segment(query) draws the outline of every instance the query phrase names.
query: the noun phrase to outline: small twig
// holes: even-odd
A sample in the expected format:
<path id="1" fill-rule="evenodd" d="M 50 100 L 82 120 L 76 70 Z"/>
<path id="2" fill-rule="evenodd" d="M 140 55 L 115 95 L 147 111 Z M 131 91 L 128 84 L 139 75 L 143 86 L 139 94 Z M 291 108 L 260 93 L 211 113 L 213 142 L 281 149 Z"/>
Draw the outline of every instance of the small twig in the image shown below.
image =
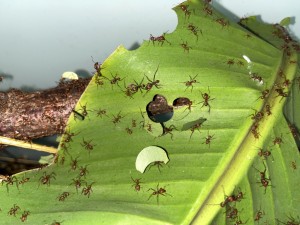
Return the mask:
<path id="1" fill-rule="evenodd" d="M 41 145 L 32 143 L 30 143 L 23 141 L 14 139 L 1 136 L 0 137 L 0 144 L 14 146 L 24 148 L 31 150 L 35 150 L 39 151 L 46 152 L 54 154 L 57 153 L 57 149 L 55 148 Z"/>

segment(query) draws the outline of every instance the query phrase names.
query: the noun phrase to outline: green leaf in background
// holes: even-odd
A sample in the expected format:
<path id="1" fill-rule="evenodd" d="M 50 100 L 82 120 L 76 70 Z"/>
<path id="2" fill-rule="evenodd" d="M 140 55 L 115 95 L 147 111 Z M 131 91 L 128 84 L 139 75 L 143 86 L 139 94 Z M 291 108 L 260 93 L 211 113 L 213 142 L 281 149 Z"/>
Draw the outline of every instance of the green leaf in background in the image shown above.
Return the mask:
<path id="1" fill-rule="evenodd" d="M 129 51 L 120 46 L 101 66 L 95 66 L 98 70 L 74 110 L 86 118 L 81 120 L 70 117 L 66 131 L 61 141 L 59 153 L 54 164 L 45 168 L 16 175 L 11 178 L 4 177 L 0 194 L 3 224 L 21 224 L 22 214 L 28 224 L 50 224 L 55 221 L 64 224 L 202 224 L 275 224 L 279 221 L 286 224 L 299 221 L 300 194 L 297 189 L 300 181 L 299 166 L 300 158 L 295 139 L 283 114 L 284 103 L 288 98 L 294 119 L 289 122 L 299 121 L 299 112 L 295 108 L 294 98 L 299 99 L 299 91 L 289 91 L 297 88 L 298 59 L 299 45 L 290 39 L 281 26 L 265 25 L 257 22 L 254 17 L 237 24 L 229 20 L 213 9 L 210 4 L 194 1 L 187 1 L 174 8 L 178 16 L 178 25 L 173 33 L 151 38 L 137 50 Z M 156 146 L 165 150 L 170 160 L 167 165 L 154 167 L 142 174 L 135 167 L 135 161 L 141 150 L 150 146 Z"/>

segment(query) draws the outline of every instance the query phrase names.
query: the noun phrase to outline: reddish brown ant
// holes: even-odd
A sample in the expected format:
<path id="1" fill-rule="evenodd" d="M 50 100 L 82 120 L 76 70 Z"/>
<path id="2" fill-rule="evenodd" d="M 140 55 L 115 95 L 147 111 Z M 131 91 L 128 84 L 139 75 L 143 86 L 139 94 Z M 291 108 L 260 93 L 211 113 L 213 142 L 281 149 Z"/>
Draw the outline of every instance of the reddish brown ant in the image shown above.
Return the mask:
<path id="1" fill-rule="evenodd" d="M 156 37 L 154 37 L 151 33 L 150 36 L 149 43 L 151 40 L 154 46 L 154 42 L 156 41 L 160 43 L 161 43 L 161 47 L 165 41 L 171 45 L 171 43 L 167 40 L 165 38 L 165 34 L 167 33 L 163 33 L 163 35 Z"/>
<path id="2" fill-rule="evenodd" d="M 97 145 L 94 144 L 92 144 L 90 143 L 94 140 L 86 141 L 85 141 L 83 137 L 83 143 L 81 143 L 81 146 L 85 148 L 89 153 L 90 155 L 90 152 L 94 149 L 92 148 Z"/>
<path id="3" fill-rule="evenodd" d="M 271 111 L 271 107 L 268 103 L 265 107 L 266 107 L 265 111 L 266 111 L 267 116 L 269 116 L 273 113 Z"/>
<path id="4" fill-rule="evenodd" d="M 237 219 L 233 225 L 237 225 L 246 224 L 248 220 L 246 222 L 242 222 L 240 218 L 238 220 Z"/>
<path id="5" fill-rule="evenodd" d="M 96 70 L 97 76 L 101 77 L 102 76 L 103 76 L 101 72 L 102 68 L 101 69 L 102 64 L 98 62 L 94 62 L 93 58 L 91 55 L 92 60 L 94 63 L 94 69 Z"/>
<path id="6" fill-rule="evenodd" d="M 81 105 L 81 103 L 79 103 L 81 108 L 80 110 L 82 110 L 81 114 L 85 117 L 89 116 L 88 115 L 88 111 L 92 111 L 91 110 L 87 110 L 87 102 L 85 105 Z"/>
<path id="7" fill-rule="evenodd" d="M 1 176 L 2 180 L 1 181 L 2 186 L 4 181 L 5 183 L 6 181 L 6 188 L 8 193 L 9 191 L 8 185 L 13 185 L 15 182 L 17 187 L 19 190 L 18 185 L 18 179 L 14 176 Z"/>
<path id="8" fill-rule="evenodd" d="M 265 215 L 265 212 L 260 210 L 262 209 L 260 207 L 259 211 L 258 209 L 254 218 L 254 221 L 258 221 L 263 218 L 263 215 Z"/>
<path id="9" fill-rule="evenodd" d="M 63 141 L 68 143 L 72 141 L 72 137 L 73 137 L 78 134 L 81 132 L 79 132 L 75 134 L 74 132 L 70 132 L 70 129 L 69 131 L 65 130 L 64 135 L 64 140 Z"/>
<path id="10" fill-rule="evenodd" d="M 203 99 L 205 100 L 200 102 L 197 104 L 203 103 L 201 107 L 202 108 L 204 106 L 208 106 L 208 110 L 209 108 L 208 112 L 210 112 L 210 107 L 211 109 L 209 102 L 210 101 L 214 100 L 216 98 L 212 98 L 210 97 L 209 93 L 210 95 L 210 90 L 208 86 L 208 90 L 209 94 L 207 93 L 205 93 L 203 94 L 200 90 Z"/>
<path id="11" fill-rule="evenodd" d="M 90 172 L 87 170 L 87 166 L 89 165 L 84 166 L 86 167 L 81 166 L 80 168 L 79 175 L 81 177 L 85 177 L 87 174 L 88 173 Z"/>
<path id="12" fill-rule="evenodd" d="M 251 130 L 252 135 L 253 133 L 254 138 L 259 139 L 260 134 L 258 130 L 259 126 L 259 124 L 260 123 L 256 122 L 252 125 Z"/>
<path id="13" fill-rule="evenodd" d="M 186 42 L 182 42 L 180 45 L 184 50 L 184 52 L 188 51 L 186 52 L 189 53 L 189 50 L 193 48 L 189 46 L 188 45 L 187 40 Z"/>
<path id="14" fill-rule="evenodd" d="M 99 108 L 97 112 L 97 118 L 99 115 L 102 119 L 102 116 L 105 116 L 103 115 L 107 116 L 106 113 L 107 113 L 106 109 L 103 109 Z"/>
<path id="15" fill-rule="evenodd" d="M 163 135 L 170 134 L 171 136 L 172 141 L 173 139 L 173 133 L 172 132 L 174 129 L 177 130 L 175 126 L 173 125 L 172 125 L 168 127 L 164 126 L 162 122 L 163 132 L 160 136 L 165 136 Z"/>
<path id="16" fill-rule="evenodd" d="M 77 157 L 74 159 L 73 160 L 71 156 L 71 164 L 70 162 L 71 169 L 70 170 L 74 171 L 77 169 L 78 159 L 77 161 L 78 157 Z"/>
<path id="17" fill-rule="evenodd" d="M 277 145 L 275 144 L 281 145 L 279 144 L 283 143 L 282 137 L 282 133 L 280 137 L 275 137 L 273 141 L 273 145 Z"/>
<path id="18" fill-rule="evenodd" d="M 268 186 L 272 186 L 273 185 L 269 185 L 269 181 L 271 181 L 271 179 L 266 177 L 266 166 L 263 161 L 264 168 L 264 172 L 263 170 L 262 172 L 257 169 L 256 168 L 252 166 L 253 168 L 259 172 L 260 176 L 260 182 L 256 182 L 259 183 L 261 183 L 262 187 L 266 188 L 265 189 L 264 193 L 266 193 L 266 189 Z"/>
<path id="19" fill-rule="evenodd" d="M 236 219 L 238 216 L 238 212 L 237 208 L 233 207 L 229 207 L 229 209 L 225 212 L 226 214 L 226 218 L 232 219 Z"/>
<path id="20" fill-rule="evenodd" d="M 212 8 L 206 5 L 203 9 L 203 10 L 206 14 L 206 17 L 207 15 L 212 16 L 213 14 Z"/>
<path id="21" fill-rule="evenodd" d="M 57 199 L 60 201 L 65 201 L 65 199 L 71 194 L 68 192 L 64 192 L 58 196 Z"/>
<path id="22" fill-rule="evenodd" d="M 20 182 L 19 180 L 19 184 L 23 184 L 22 185 L 27 182 L 28 182 L 30 178 L 26 177 L 28 178 L 23 178 Z"/>
<path id="23" fill-rule="evenodd" d="M 160 166 L 162 168 L 163 168 L 164 162 L 165 161 L 156 161 L 152 163 L 148 166 L 148 170 L 150 170 L 153 166 L 157 166 L 158 169 L 161 174 Z"/>
<path id="24" fill-rule="evenodd" d="M 236 202 L 242 201 L 240 200 L 243 199 L 243 193 L 240 191 L 238 195 L 234 195 L 234 194 L 227 196 L 225 193 L 224 187 L 222 185 L 224 196 L 224 201 L 219 204 L 222 208 L 229 205 L 229 203 Z"/>
<path id="25" fill-rule="evenodd" d="M 296 127 L 294 125 L 290 124 L 288 125 L 291 133 L 294 138 L 297 138 L 297 132 L 298 134 Z"/>
<path id="26" fill-rule="evenodd" d="M 113 115 L 113 120 L 112 121 L 115 125 L 120 122 L 121 119 L 125 117 L 126 116 L 121 116 L 121 111 L 118 111 L 120 112 L 116 115 L 117 116 Z"/>
<path id="27" fill-rule="evenodd" d="M 30 211 L 24 211 L 21 217 L 20 218 L 21 221 L 24 222 L 27 220 L 28 215 L 30 215 Z"/>
<path id="28" fill-rule="evenodd" d="M 229 25 L 229 23 L 227 20 L 226 22 L 224 18 L 219 18 L 215 20 L 217 21 L 215 22 L 218 22 L 222 27 L 223 28 Z"/>
<path id="29" fill-rule="evenodd" d="M 270 91 L 268 90 L 270 89 L 266 89 L 261 92 L 263 94 L 257 99 L 264 99 L 268 97 Z"/>
<path id="30" fill-rule="evenodd" d="M 274 90 L 278 93 L 278 95 L 274 97 L 278 97 L 281 96 L 282 97 L 280 101 L 285 97 L 288 97 L 288 92 L 284 92 L 283 89 L 284 88 L 279 87 Z"/>
<path id="31" fill-rule="evenodd" d="M 21 209 L 20 208 L 18 205 L 14 204 L 12 208 L 9 210 L 8 215 L 11 215 L 16 216 L 17 211 Z"/>
<path id="32" fill-rule="evenodd" d="M 155 80 L 156 75 L 159 68 L 159 64 L 155 72 L 152 80 L 149 79 L 148 76 L 145 75 L 148 81 L 149 81 L 144 87 L 144 88 L 146 91 L 145 95 L 151 90 L 154 85 L 157 89 L 159 89 L 161 85 L 159 83 L 160 81 L 159 80 Z"/>
<path id="33" fill-rule="evenodd" d="M 130 128 L 128 127 L 125 129 L 127 133 L 131 135 L 133 132 L 134 131 Z"/>
<path id="34" fill-rule="evenodd" d="M 73 184 L 75 187 L 78 194 L 78 189 L 81 187 L 83 179 L 82 181 L 81 178 L 82 177 L 78 177 L 75 179 L 71 179 L 74 181 L 70 184 Z"/>
<path id="35" fill-rule="evenodd" d="M 250 75 L 250 79 L 254 80 L 255 81 L 256 81 L 261 84 L 262 82 L 263 84 L 263 78 L 256 73 L 251 73 Z"/>
<path id="36" fill-rule="evenodd" d="M 214 134 L 212 135 L 209 134 L 209 130 L 208 133 L 207 137 L 205 137 L 205 142 L 201 143 L 204 144 L 204 143 L 209 145 L 209 149 L 210 147 L 211 140 L 216 139 L 212 137 L 214 137 Z"/>
<path id="37" fill-rule="evenodd" d="M 198 42 L 198 32 L 199 30 L 197 26 L 196 28 L 193 24 L 189 23 L 187 29 L 190 31 L 196 36 Z M 201 35 L 202 33 L 202 31 L 200 30 Z"/>
<path id="38" fill-rule="evenodd" d="M 56 174 L 53 172 L 49 174 L 45 173 L 47 172 L 45 170 L 42 177 L 41 176 L 39 180 L 41 184 L 45 185 L 46 183 L 49 187 L 50 185 L 50 180 L 52 179 L 56 179 Z"/>
<path id="39" fill-rule="evenodd" d="M 265 114 L 261 111 L 258 111 L 254 109 L 255 113 L 250 115 L 251 117 L 252 115 L 251 119 L 255 121 L 257 123 L 262 120 L 262 119 L 264 115 Z"/>
<path id="40" fill-rule="evenodd" d="M 156 189 L 156 190 L 152 188 L 148 189 L 148 191 L 152 190 L 153 191 L 151 195 L 149 196 L 148 201 L 152 196 L 156 195 L 157 199 L 157 204 L 159 204 L 159 195 L 165 196 L 168 195 L 172 197 L 172 195 L 168 194 L 164 186 L 163 189 L 161 186 L 159 189 L 159 184 L 158 182 Z"/>
<path id="41" fill-rule="evenodd" d="M 92 187 L 92 185 L 96 182 L 92 182 L 92 183 L 88 185 L 86 183 L 86 187 L 83 188 L 81 194 L 83 194 L 89 198 L 91 193 L 93 192 Z"/>
<path id="42" fill-rule="evenodd" d="M 185 92 L 190 86 L 191 88 L 191 93 L 193 89 L 193 84 L 198 83 L 200 82 L 197 82 L 196 77 L 199 75 L 197 74 L 196 76 L 192 78 L 189 74 L 189 76 L 190 80 L 185 82 L 181 82 L 184 83 L 186 86 Z"/>
<path id="43" fill-rule="evenodd" d="M 190 129 L 191 131 L 190 140 L 195 130 L 198 130 L 200 134 L 200 130 L 202 123 L 198 123 L 194 124 Z"/>
<path id="44" fill-rule="evenodd" d="M 125 79 L 126 78 L 122 78 L 122 79 L 117 75 L 119 74 L 112 75 L 111 73 L 112 79 L 111 80 L 107 78 L 105 79 L 108 79 L 110 82 L 112 86 L 112 89 L 114 84 L 115 86 L 115 84 L 119 86 L 120 87 L 118 82 L 119 82 Z"/>
<path id="45" fill-rule="evenodd" d="M 103 86 L 104 84 L 103 78 L 102 80 L 100 76 L 96 76 L 95 79 L 95 83 L 97 86 L 97 90 L 99 86 Z"/>
<path id="46" fill-rule="evenodd" d="M 188 10 L 188 7 L 190 6 L 181 4 L 179 6 L 182 11 L 183 11 L 185 15 L 185 19 L 187 15 L 189 19 L 191 12 L 192 11 Z"/>
<path id="47" fill-rule="evenodd" d="M 271 156 L 271 151 L 267 150 L 263 150 L 262 148 L 259 148 L 258 156 L 263 157 L 265 158 L 263 159 L 267 159 L 267 157 Z"/>
<path id="48" fill-rule="evenodd" d="M 131 124 L 132 128 L 136 127 L 137 126 L 136 121 L 135 119 L 132 119 L 132 123 Z"/>
<path id="49" fill-rule="evenodd" d="M 292 161 L 291 164 L 292 169 L 295 170 L 297 169 L 296 161 Z"/>
<path id="50" fill-rule="evenodd" d="M 143 183 L 139 181 L 143 178 L 135 179 L 134 180 L 131 176 L 131 178 L 134 183 L 132 186 L 133 187 L 134 185 L 135 191 L 140 191 L 141 188 L 140 183 Z"/>
<path id="51" fill-rule="evenodd" d="M 230 68 L 230 66 L 235 64 L 234 59 L 229 59 L 227 62 L 227 64 Z"/>

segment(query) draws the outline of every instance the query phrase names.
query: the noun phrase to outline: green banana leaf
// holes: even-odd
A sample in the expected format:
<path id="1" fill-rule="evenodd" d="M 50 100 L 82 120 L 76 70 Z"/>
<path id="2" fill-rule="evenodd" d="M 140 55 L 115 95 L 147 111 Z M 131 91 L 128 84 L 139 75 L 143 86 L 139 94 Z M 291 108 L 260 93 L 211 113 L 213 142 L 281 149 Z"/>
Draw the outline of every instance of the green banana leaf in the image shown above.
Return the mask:
<path id="1" fill-rule="evenodd" d="M 146 40 L 139 49 L 130 52 L 121 46 L 101 65 L 95 64 L 97 71 L 81 98 L 69 120 L 65 133 L 61 139 L 58 155 L 50 166 L 3 178 L 0 194 L 1 224 L 33 224 L 202 224 L 254 224 L 299 223 L 300 195 L 298 189 L 300 181 L 299 170 L 300 157 L 295 139 L 299 138 L 298 133 L 290 129 L 292 124 L 299 128 L 299 91 L 298 44 L 288 38 L 281 26 L 262 24 L 252 17 L 238 24 L 221 15 L 208 2 L 187 1 L 174 8 L 178 16 L 178 24 L 175 32 Z M 150 150 L 144 157 L 137 157 L 142 150 Z M 136 169 L 136 163 L 146 170 L 142 173 Z M 285 109 L 286 118 L 283 113 L 285 101 L 289 102 Z M 158 155 L 150 154 L 154 148 Z"/>

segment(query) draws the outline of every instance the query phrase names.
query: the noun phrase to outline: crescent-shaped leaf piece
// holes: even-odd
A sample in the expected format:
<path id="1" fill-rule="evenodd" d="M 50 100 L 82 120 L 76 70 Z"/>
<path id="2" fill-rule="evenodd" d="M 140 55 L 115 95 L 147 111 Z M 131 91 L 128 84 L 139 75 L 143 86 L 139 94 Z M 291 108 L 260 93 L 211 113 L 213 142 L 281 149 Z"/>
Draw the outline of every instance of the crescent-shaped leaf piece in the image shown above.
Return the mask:
<path id="1" fill-rule="evenodd" d="M 145 170 L 151 163 L 159 161 L 161 162 L 168 163 L 169 160 L 167 152 L 162 148 L 157 146 L 149 146 L 145 148 L 138 154 L 138 155 L 136 159 L 136 168 L 139 172 L 144 173 Z"/>

